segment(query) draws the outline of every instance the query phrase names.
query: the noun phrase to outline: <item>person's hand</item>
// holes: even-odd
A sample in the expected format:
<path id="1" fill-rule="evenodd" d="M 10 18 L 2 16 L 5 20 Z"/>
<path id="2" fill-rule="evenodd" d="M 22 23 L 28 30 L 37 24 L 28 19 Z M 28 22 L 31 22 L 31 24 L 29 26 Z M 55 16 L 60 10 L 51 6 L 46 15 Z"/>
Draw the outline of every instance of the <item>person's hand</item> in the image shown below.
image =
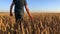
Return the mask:
<path id="1" fill-rule="evenodd" d="M 10 12 L 10 16 L 13 16 L 12 12 L 11 14 Z"/>
<path id="2" fill-rule="evenodd" d="M 34 19 L 35 18 L 31 15 L 30 17 L 32 21 Z"/>

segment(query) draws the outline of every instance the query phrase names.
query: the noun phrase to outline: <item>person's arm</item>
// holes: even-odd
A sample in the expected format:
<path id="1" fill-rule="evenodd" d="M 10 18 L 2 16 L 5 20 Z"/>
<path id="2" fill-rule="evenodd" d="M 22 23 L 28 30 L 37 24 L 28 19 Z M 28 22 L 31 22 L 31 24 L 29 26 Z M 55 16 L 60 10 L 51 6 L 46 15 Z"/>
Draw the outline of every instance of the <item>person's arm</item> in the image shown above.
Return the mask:
<path id="1" fill-rule="evenodd" d="M 28 5 L 25 5 L 26 11 L 31 18 L 33 18 L 33 17 L 30 12 L 28 8 Z"/>
<path id="2" fill-rule="evenodd" d="M 25 7 L 26 11 L 32 20 L 33 18 L 33 17 L 30 12 L 28 8 L 28 6 L 25 0 Z"/>
<path id="3" fill-rule="evenodd" d="M 14 3 L 13 1 L 10 7 L 10 16 L 14 16 L 13 15 L 12 11 Z"/>

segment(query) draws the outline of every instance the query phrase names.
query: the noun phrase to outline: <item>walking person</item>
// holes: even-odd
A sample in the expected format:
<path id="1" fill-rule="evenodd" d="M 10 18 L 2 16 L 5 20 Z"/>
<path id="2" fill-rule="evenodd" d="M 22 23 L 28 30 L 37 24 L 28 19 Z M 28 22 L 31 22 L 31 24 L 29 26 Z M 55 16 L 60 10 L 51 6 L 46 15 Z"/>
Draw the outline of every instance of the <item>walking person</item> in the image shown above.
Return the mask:
<path id="1" fill-rule="evenodd" d="M 20 23 L 23 19 L 24 13 L 24 6 L 26 10 L 26 11 L 32 20 L 33 18 L 33 17 L 30 12 L 28 8 L 28 6 L 26 0 L 13 0 L 11 5 L 10 8 L 10 16 L 13 16 L 12 11 L 14 5 L 15 5 L 14 9 L 15 19 L 17 24 L 17 22 L 20 18 Z"/>

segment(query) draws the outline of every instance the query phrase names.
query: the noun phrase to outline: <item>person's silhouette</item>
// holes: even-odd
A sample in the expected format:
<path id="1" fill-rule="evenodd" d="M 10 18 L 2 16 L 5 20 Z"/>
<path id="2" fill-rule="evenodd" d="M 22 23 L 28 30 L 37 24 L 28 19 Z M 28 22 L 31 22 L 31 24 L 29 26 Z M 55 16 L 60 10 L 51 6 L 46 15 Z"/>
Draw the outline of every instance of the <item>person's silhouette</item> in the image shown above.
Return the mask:
<path id="1" fill-rule="evenodd" d="M 26 10 L 26 11 L 32 20 L 33 18 L 33 17 L 29 11 L 28 6 L 26 2 L 26 0 L 13 0 L 11 5 L 10 8 L 10 16 L 13 16 L 12 11 L 13 6 L 15 5 L 14 10 L 14 11 L 16 22 L 16 24 L 19 19 L 22 21 L 23 20 L 24 12 L 24 6 Z"/>

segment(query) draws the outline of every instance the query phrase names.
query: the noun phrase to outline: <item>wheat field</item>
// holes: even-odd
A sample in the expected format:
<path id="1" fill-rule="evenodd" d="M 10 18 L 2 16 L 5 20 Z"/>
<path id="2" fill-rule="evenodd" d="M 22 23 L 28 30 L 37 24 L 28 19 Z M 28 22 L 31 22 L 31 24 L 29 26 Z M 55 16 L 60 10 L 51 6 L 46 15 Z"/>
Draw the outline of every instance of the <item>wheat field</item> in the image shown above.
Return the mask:
<path id="1" fill-rule="evenodd" d="M 10 17 L 9 14 L 10 13 L 5 12 L 7 13 L 0 13 L 0 34 L 60 34 L 60 13 L 32 13 L 33 17 L 34 15 L 34 20 L 32 21 L 27 14 L 24 15 L 24 19 L 21 23 L 21 24 L 18 23 L 16 24 L 14 16 Z M 17 24 L 19 26 L 17 28 L 19 29 L 15 29 L 16 27 Z M 17 31 L 16 32 L 16 33 L 13 32 Z"/>

